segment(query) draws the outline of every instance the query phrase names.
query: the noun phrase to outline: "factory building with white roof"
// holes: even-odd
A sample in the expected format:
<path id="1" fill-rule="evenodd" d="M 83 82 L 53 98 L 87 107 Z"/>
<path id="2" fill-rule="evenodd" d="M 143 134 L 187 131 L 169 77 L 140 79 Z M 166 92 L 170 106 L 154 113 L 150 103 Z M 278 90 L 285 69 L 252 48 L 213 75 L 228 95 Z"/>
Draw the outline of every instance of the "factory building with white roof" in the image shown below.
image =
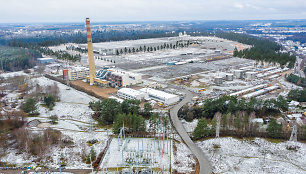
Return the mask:
<path id="1" fill-rule="evenodd" d="M 179 101 L 180 99 L 181 98 L 177 95 L 172 94 L 164 92 L 164 91 L 157 90 L 150 88 L 143 88 L 138 91 L 141 91 L 147 93 L 147 94 L 150 99 L 158 101 L 164 103 L 166 105 L 170 105 L 175 103 Z"/>

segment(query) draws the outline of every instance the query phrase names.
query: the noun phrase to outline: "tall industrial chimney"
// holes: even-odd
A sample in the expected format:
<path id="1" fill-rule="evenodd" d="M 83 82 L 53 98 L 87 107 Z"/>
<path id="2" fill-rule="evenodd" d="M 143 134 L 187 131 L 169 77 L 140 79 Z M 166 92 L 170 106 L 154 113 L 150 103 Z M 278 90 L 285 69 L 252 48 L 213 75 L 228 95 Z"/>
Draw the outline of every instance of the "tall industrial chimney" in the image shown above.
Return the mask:
<path id="1" fill-rule="evenodd" d="M 90 19 L 88 18 L 86 18 L 87 37 L 88 47 L 88 55 L 89 69 L 89 73 L 90 85 L 93 85 L 94 83 L 94 79 L 96 78 L 96 74 L 94 58 L 93 51 L 92 39 L 90 25 Z"/>

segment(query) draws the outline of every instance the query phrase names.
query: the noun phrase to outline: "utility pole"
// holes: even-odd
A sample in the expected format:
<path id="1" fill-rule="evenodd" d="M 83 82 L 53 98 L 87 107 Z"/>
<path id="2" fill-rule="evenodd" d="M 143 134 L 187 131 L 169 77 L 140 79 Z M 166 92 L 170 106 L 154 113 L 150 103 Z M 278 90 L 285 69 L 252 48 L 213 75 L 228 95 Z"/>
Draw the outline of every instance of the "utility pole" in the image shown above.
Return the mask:
<path id="1" fill-rule="evenodd" d="M 59 173 L 62 174 L 62 170 L 61 172 L 62 169 L 61 166 L 61 162 L 60 158 L 58 163 L 59 167 Z"/>

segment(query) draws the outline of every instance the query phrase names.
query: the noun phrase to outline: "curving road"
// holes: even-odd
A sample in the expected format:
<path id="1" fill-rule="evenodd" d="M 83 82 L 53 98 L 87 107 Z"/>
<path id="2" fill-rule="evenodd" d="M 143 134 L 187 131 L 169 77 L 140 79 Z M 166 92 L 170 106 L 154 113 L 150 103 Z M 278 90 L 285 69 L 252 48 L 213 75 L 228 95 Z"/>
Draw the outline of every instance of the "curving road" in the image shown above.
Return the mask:
<path id="1" fill-rule="evenodd" d="M 183 90 L 184 93 L 186 93 L 186 95 L 184 99 L 179 103 L 172 108 L 171 107 L 170 113 L 170 117 L 174 126 L 176 129 L 178 133 L 198 160 L 200 165 L 200 174 L 211 174 L 212 172 L 212 167 L 207 157 L 204 153 L 191 139 L 187 133 L 181 122 L 178 118 L 178 116 L 177 114 L 180 108 L 187 103 L 190 102 L 193 96 L 191 92 L 187 90 Z"/>

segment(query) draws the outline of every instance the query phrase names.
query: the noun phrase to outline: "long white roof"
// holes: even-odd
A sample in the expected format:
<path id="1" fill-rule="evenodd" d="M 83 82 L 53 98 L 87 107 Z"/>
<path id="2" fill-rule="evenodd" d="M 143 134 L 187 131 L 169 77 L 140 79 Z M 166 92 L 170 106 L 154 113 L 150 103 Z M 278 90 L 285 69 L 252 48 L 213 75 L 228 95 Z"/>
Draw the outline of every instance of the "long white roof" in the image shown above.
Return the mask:
<path id="1" fill-rule="evenodd" d="M 143 88 L 138 91 L 141 91 L 147 93 L 151 95 L 156 96 L 160 98 L 166 98 L 164 99 L 169 98 L 173 98 L 178 97 L 178 95 L 167 93 L 163 91 L 157 90 L 150 88 Z"/>
<path id="2" fill-rule="evenodd" d="M 117 91 L 131 96 L 137 96 L 142 95 L 145 93 L 143 92 L 129 88 L 122 88 Z"/>
<path id="3" fill-rule="evenodd" d="M 267 87 L 269 85 L 265 84 L 260 84 L 262 85 L 259 85 L 249 88 L 243 90 L 230 94 L 230 96 L 233 96 L 248 92 L 254 90 L 261 88 Z"/>

